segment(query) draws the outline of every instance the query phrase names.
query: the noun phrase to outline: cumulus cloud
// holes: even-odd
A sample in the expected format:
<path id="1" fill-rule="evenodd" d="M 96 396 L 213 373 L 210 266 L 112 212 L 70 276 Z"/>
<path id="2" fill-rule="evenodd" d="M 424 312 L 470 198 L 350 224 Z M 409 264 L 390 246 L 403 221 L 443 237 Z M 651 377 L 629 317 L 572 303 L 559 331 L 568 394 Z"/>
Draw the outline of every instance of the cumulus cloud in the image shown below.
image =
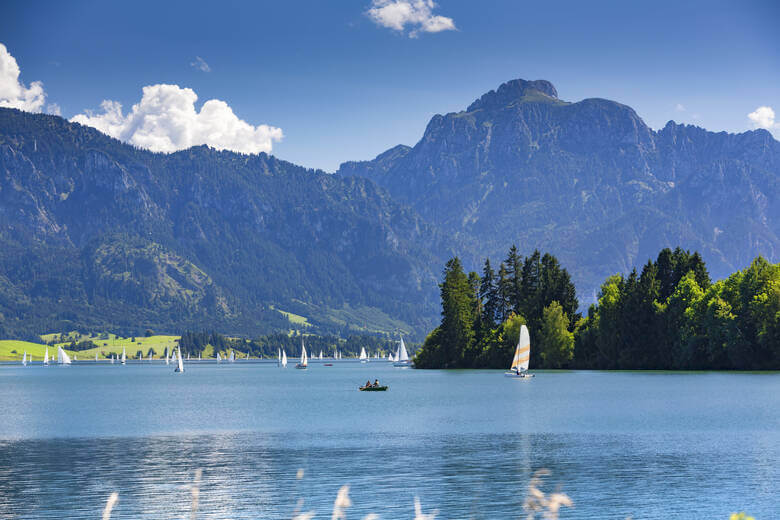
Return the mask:
<path id="1" fill-rule="evenodd" d="M 123 114 L 122 106 L 118 101 L 105 100 L 101 105 L 102 111 L 98 113 L 90 111 L 74 116 L 71 121 L 90 126 L 118 139 L 152 151 L 168 153 L 204 144 L 220 150 L 229 150 L 244 153 L 271 152 L 273 142 L 283 139 L 282 129 L 266 125 L 254 126 L 238 118 L 225 101 L 214 99 L 206 101 L 198 111 L 194 106 L 198 96 L 192 89 L 166 84 L 159 84 L 144 87 L 141 101 L 133 106 L 130 112 Z"/>
<path id="2" fill-rule="evenodd" d="M 747 115 L 755 128 L 761 128 L 769 130 L 772 129 L 780 128 L 780 123 L 775 123 L 775 112 L 770 106 L 760 106 L 753 112 Z"/>
<path id="3" fill-rule="evenodd" d="M 195 61 L 190 63 L 191 66 L 200 70 L 203 72 L 209 72 L 211 71 L 210 67 L 206 61 L 202 58 L 200 56 L 196 56 Z"/>
<path id="4" fill-rule="evenodd" d="M 41 81 L 33 81 L 28 88 L 19 80 L 20 70 L 15 58 L 9 53 L 4 44 L 0 43 L 0 107 L 15 108 L 30 112 L 40 112 L 45 102 L 46 95 Z"/>
<path id="5" fill-rule="evenodd" d="M 418 36 L 420 32 L 436 33 L 443 31 L 456 29 L 454 19 L 432 14 L 436 4 L 433 0 L 372 0 L 372 6 L 366 13 L 376 24 L 399 32 L 403 32 L 409 29 L 408 35 L 413 38 Z"/>

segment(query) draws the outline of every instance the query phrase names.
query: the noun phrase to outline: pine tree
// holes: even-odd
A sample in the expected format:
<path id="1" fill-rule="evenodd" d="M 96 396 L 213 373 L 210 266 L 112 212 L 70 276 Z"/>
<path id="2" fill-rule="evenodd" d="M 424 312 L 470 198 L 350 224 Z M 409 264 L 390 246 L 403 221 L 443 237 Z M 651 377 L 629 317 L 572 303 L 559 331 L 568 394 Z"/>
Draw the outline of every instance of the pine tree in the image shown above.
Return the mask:
<path id="1" fill-rule="evenodd" d="M 483 269 L 483 273 L 480 285 L 479 296 L 482 302 L 482 321 L 484 325 L 492 328 L 495 324 L 499 305 L 497 287 L 496 275 L 490 263 L 490 259 L 486 259 Z"/>

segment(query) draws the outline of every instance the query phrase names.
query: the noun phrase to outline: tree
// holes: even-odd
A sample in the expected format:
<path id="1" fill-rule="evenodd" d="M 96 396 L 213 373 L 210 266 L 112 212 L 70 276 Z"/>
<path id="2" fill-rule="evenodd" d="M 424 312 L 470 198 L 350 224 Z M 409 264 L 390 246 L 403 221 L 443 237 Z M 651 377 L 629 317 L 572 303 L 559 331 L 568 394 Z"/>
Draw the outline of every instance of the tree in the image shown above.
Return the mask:
<path id="1" fill-rule="evenodd" d="M 489 259 L 486 259 L 483 269 L 483 274 L 480 283 L 479 296 L 482 301 L 482 323 L 491 327 L 495 324 L 499 306 L 499 298 L 497 288 L 497 283 L 496 276 Z"/>
<path id="2" fill-rule="evenodd" d="M 470 345 L 474 338 L 473 324 L 474 320 L 474 301 L 476 296 L 474 287 L 465 274 L 459 259 L 456 257 L 447 262 L 444 273 L 444 280 L 441 286 L 442 313 L 441 332 L 441 343 L 444 367 L 459 367 L 464 350 Z"/>
<path id="3" fill-rule="evenodd" d="M 574 335 L 569 330 L 569 321 L 560 304 L 554 301 L 548 306 L 544 308 L 540 332 L 537 343 L 539 348 L 543 368 L 563 368 L 568 367 L 574 356 Z"/>

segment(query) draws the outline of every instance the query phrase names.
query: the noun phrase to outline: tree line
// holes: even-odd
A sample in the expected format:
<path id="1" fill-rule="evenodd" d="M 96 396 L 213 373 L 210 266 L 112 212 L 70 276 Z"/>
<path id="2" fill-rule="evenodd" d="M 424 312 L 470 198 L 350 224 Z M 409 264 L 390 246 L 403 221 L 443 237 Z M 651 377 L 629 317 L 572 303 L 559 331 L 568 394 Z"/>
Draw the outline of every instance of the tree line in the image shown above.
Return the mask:
<path id="1" fill-rule="evenodd" d="M 475 272 L 466 274 L 459 259 L 455 257 L 447 262 L 440 287 L 442 306 L 442 324 L 429 334 L 415 359 L 415 366 L 422 368 L 495 368 L 508 366 L 517 342 L 521 325 L 526 323 L 539 348 L 532 348 L 531 366 L 565 366 L 573 356 L 573 330 L 580 317 L 577 311 L 579 305 L 570 275 L 554 256 L 548 253 L 543 255 L 537 250 L 527 257 L 521 256 L 513 245 L 506 258 L 495 272 L 489 258 L 485 261 L 481 276 Z"/>
<path id="2" fill-rule="evenodd" d="M 760 256 L 746 269 L 713 284 L 701 255 L 677 248 L 661 250 L 655 261 L 649 260 L 639 273 L 635 268 L 628 276 L 618 274 L 608 277 L 601 287 L 596 304 L 590 306 L 586 318 L 579 315 L 576 293 L 567 271 L 554 256 L 534 251 L 529 257 L 521 258 L 514 245 L 496 273 L 487 258 L 480 277 L 476 272 L 466 274 L 457 256 L 446 263 L 440 288 L 442 315 L 441 324 L 429 334 L 415 359 L 415 366 L 422 368 L 504 368 L 509 366 L 523 323 L 528 326 L 532 339 L 531 368 L 645 369 L 780 369 L 780 264 L 771 264 Z"/>

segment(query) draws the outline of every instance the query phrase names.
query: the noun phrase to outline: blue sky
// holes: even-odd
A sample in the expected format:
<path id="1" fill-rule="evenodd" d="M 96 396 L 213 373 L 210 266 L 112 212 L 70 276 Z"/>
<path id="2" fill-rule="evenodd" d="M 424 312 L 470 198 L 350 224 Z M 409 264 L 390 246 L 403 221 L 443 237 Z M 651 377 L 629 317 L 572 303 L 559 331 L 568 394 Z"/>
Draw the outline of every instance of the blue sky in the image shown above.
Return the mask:
<path id="1" fill-rule="evenodd" d="M 237 129 L 238 149 L 272 149 L 273 155 L 300 164 L 332 171 L 344 160 L 367 159 L 399 143 L 416 144 L 432 114 L 461 110 L 481 94 L 512 78 L 551 80 L 564 100 L 603 97 L 631 105 L 652 128 L 660 128 L 670 119 L 718 131 L 742 132 L 762 124 L 780 138 L 780 1 L 646 2 L 439 1 L 432 8 L 427 0 L 241 2 L 37 2 L 5 0 L 0 19 L 0 41 L 17 62 L 23 87 L 40 80 L 46 96 L 45 106 L 56 104 L 64 118 L 79 115 L 143 146 L 176 147 L 213 134 L 209 120 L 218 119 L 222 128 Z M 146 136 L 128 134 L 129 119 L 92 118 L 102 113 L 102 100 L 121 102 L 123 118 L 142 97 L 142 87 L 161 84 L 189 88 L 197 94 L 196 113 L 204 102 L 215 98 L 226 103 L 209 105 L 211 118 L 186 115 L 195 128 L 169 138 L 159 124 Z M 148 105 L 181 101 L 182 89 L 150 91 Z M 774 121 L 766 110 L 756 113 L 758 107 L 768 107 L 779 113 Z M 230 134 L 224 147 L 232 148 Z"/>

